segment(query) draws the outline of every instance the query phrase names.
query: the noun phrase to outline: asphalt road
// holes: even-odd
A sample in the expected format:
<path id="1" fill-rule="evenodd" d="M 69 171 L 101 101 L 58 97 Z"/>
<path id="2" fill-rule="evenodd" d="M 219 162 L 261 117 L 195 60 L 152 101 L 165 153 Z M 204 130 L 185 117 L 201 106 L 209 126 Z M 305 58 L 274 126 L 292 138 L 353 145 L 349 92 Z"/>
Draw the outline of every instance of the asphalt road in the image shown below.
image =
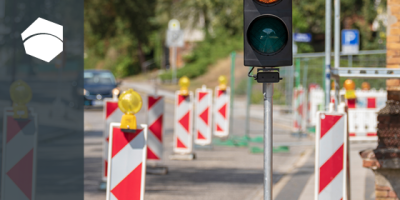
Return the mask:
<path id="1" fill-rule="evenodd" d="M 263 182 L 263 159 L 262 154 L 251 154 L 248 147 L 239 147 L 213 146 L 213 150 L 203 149 L 195 149 L 197 159 L 192 161 L 175 161 L 168 158 L 172 153 L 173 120 L 174 112 L 172 104 L 167 104 L 165 112 L 164 158 L 163 165 L 167 166 L 169 171 L 167 175 L 146 175 L 145 200 L 186 200 L 190 199 L 197 200 L 245 200 L 258 191 Z M 85 110 L 85 200 L 100 200 L 106 198 L 105 191 L 97 190 L 101 179 L 101 162 L 102 148 L 103 114 L 101 110 Z M 306 148 L 305 146 L 292 146 L 289 152 L 281 153 L 274 153 L 274 159 L 273 169 L 275 183 L 291 168 Z M 277 126 L 274 130 L 274 142 L 278 143 L 287 142 L 295 142 L 310 141 L 310 139 L 298 139 L 291 136 L 289 129 L 282 129 Z M 244 135 L 244 120 L 240 116 L 234 119 L 233 135 Z M 261 121 L 251 121 L 250 126 L 251 127 L 250 136 L 257 136 L 262 135 L 262 131 L 263 125 Z M 137 115 L 138 123 L 144 123 L 144 111 L 142 110 Z"/>

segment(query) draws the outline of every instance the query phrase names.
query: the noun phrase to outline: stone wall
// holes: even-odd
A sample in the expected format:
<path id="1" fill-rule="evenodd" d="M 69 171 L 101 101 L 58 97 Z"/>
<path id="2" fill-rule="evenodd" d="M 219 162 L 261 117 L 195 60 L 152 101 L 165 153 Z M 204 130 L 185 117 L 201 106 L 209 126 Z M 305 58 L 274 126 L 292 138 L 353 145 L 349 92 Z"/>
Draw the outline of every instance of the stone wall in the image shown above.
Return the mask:
<path id="1" fill-rule="evenodd" d="M 387 35 L 386 42 L 387 40 L 387 68 L 400 68 L 400 0 L 388 0 L 387 3 L 388 20 Z M 387 90 L 395 90 L 400 91 L 400 79 L 391 79 L 387 81 Z"/>

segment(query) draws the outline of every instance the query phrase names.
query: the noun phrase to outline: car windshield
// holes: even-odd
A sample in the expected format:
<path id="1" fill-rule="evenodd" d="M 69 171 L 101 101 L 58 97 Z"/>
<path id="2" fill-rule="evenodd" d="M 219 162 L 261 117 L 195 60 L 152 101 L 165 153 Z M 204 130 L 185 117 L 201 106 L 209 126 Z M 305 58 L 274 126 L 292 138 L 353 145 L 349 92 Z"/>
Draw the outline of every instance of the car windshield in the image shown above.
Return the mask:
<path id="1" fill-rule="evenodd" d="M 84 84 L 93 85 L 114 85 L 115 83 L 115 79 L 112 73 L 108 72 L 84 72 Z"/>

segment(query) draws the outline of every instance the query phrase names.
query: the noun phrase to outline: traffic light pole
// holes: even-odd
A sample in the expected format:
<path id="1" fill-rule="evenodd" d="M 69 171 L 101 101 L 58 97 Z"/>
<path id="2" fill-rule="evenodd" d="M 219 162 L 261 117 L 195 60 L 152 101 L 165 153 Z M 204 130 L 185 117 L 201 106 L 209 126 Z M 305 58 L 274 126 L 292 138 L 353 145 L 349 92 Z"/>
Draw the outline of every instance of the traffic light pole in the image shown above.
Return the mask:
<path id="1" fill-rule="evenodd" d="M 335 69 L 339 68 L 340 66 L 340 0 L 335 0 L 334 3 L 334 11 L 335 15 L 334 26 L 334 53 Z M 335 78 L 334 79 L 334 97 L 335 103 L 334 101 L 335 109 L 336 111 L 338 108 L 339 103 L 340 99 L 339 90 L 339 78 L 337 77 Z"/>
<path id="2" fill-rule="evenodd" d="M 277 83 L 281 80 L 278 68 L 265 68 L 257 69 L 257 75 L 251 75 L 251 73 L 254 68 L 254 66 L 249 72 L 248 76 L 254 78 L 259 83 L 263 83 L 264 111 L 264 171 L 264 200 L 272 200 L 273 172 L 273 164 L 272 154 L 273 148 L 273 84 Z"/>
<path id="3" fill-rule="evenodd" d="M 329 105 L 330 101 L 330 80 L 331 72 L 330 74 L 331 68 L 331 5 L 331 1 L 333 0 L 326 0 L 326 5 L 325 14 L 326 12 L 325 19 L 325 82 L 324 80 L 325 86 L 325 110 L 328 110 Z"/>
<path id="4" fill-rule="evenodd" d="M 272 164 L 272 147 L 273 141 L 272 143 L 273 123 L 273 98 L 272 100 L 273 94 L 273 83 L 263 83 L 264 108 L 264 200 L 272 200 L 272 189 L 273 183 L 272 178 L 272 174 L 273 169 Z"/>

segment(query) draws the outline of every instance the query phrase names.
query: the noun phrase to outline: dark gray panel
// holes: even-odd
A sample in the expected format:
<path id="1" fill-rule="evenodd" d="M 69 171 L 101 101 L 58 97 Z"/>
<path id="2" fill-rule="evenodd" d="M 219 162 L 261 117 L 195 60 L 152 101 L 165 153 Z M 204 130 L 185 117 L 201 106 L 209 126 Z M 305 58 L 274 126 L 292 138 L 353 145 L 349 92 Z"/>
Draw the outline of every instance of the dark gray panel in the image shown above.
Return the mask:
<path id="1" fill-rule="evenodd" d="M 21 199 L 17 195 L 33 196 L 37 199 L 44 200 L 83 199 L 83 75 L 83 0 L 0 0 L 0 129 L 2 173 L 1 191 L 2 195 L 9 195 L 7 199 Z M 27 84 L 31 91 L 32 97 L 28 103 L 21 103 L 16 106 L 16 99 L 9 95 L 19 89 L 10 89 L 11 85 L 17 81 Z M 54 27 L 49 30 L 42 27 L 53 27 L 48 23 L 38 28 L 39 32 L 31 32 L 28 37 L 24 38 L 20 35 L 36 21 L 39 17 L 63 27 L 61 38 L 54 31 Z M 24 169 L 15 168 L 19 161 L 29 157 L 21 157 L 30 145 L 34 145 L 32 152 L 33 157 L 23 162 Z M 30 110 L 29 116 L 33 119 L 21 119 L 20 116 L 7 115 L 7 110 L 22 112 L 25 108 Z M 48 62 L 37 58 L 38 52 L 52 53 L 58 56 Z M 21 185 L 19 182 L 29 183 L 26 178 L 30 173 L 34 173 L 34 188 Z M 34 134 L 37 141 L 23 142 L 21 138 L 28 134 Z M 49 46 L 62 47 L 62 52 L 60 53 Z M 25 86 L 25 91 L 20 95 L 25 98 L 28 91 Z M 44 41 L 38 40 L 45 35 L 49 36 Z M 26 49 L 30 49 L 31 56 L 27 54 Z M 13 188 L 22 191 L 13 192 Z M 30 120 L 37 123 L 30 124 Z M 57 39 L 61 44 L 56 43 Z"/>

